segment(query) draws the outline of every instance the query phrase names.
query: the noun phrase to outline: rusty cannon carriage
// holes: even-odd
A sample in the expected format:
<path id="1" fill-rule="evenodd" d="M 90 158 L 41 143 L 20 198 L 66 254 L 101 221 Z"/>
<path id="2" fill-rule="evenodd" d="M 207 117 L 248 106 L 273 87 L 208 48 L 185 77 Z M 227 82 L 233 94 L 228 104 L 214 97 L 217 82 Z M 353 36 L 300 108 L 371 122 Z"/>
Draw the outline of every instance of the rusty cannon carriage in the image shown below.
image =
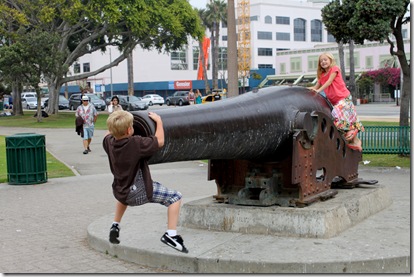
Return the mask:
<path id="1" fill-rule="evenodd" d="M 276 205 L 294 207 L 303 207 L 313 202 L 330 198 L 337 194 L 336 188 L 352 188 L 362 183 L 373 184 L 377 181 L 365 181 L 358 178 L 358 165 L 363 153 L 349 149 L 343 136 L 334 125 L 330 115 L 331 107 L 324 97 L 301 87 L 280 86 L 264 88 L 235 97 L 212 103 L 156 111 L 164 122 L 165 146 L 149 160 L 150 164 L 195 160 L 209 160 L 208 180 L 215 180 L 217 187 L 216 202 L 255 206 L 269 206 Z M 148 136 L 155 133 L 155 125 L 146 111 L 133 112 L 135 135 Z"/>

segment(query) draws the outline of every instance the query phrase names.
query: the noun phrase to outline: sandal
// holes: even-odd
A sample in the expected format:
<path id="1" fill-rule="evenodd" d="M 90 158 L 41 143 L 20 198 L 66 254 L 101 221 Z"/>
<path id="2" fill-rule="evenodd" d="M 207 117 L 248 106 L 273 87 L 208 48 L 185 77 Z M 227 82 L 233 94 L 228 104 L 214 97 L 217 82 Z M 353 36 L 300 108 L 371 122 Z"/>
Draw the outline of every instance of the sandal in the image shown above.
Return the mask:
<path id="1" fill-rule="evenodd" d="M 356 129 L 352 130 L 351 130 L 347 132 L 345 137 L 347 141 L 353 141 L 353 139 L 357 136 L 358 132 L 358 130 Z M 352 135 L 348 138 L 347 138 L 349 133 L 352 133 L 349 135 Z"/>
<path id="2" fill-rule="evenodd" d="M 349 144 L 346 145 L 353 150 L 358 150 L 356 151 L 362 152 L 362 147 L 357 145 Z"/>

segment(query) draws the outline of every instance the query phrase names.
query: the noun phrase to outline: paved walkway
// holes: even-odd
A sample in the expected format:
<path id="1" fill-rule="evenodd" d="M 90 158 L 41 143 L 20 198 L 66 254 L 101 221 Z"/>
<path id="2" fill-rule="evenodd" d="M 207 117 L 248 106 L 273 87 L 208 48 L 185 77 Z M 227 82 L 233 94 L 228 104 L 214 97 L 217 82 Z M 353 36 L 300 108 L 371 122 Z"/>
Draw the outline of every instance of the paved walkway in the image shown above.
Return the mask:
<path id="1" fill-rule="evenodd" d="M 83 155 L 82 141 L 73 130 L 61 129 L 37 129 L 5 128 L 1 127 L 0 135 L 12 135 L 17 133 L 32 132 L 46 135 L 46 146 L 50 152 L 77 172 L 77 176 L 72 177 L 51 179 L 45 184 L 25 186 L 13 186 L 6 184 L 0 184 L 0 222 L 2 227 L 0 253 L 0 272 L 11 273 L 156 273 L 172 271 L 138 265 L 140 260 L 129 263 L 107 254 L 98 252 L 90 247 L 87 240 L 87 229 L 94 222 L 111 220 L 115 203 L 111 191 L 111 176 L 106 156 L 101 145 L 105 131 L 97 130 L 91 146 L 92 152 L 87 155 Z M 328 255 L 323 246 L 333 244 L 338 247 L 329 247 L 332 255 L 341 250 L 346 255 L 374 255 L 384 251 L 395 257 L 410 257 L 410 171 L 402 169 L 372 169 L 361 166 L 360 177 L 367 179 L 376 179 L 389 188 L 394 202 L 391 207 L 373 216 L 346 232 L 344 236 L 330 240 L 308 240 L 306 244 L 310 252 Z M 184 202 L 208 197 L 217 192 L 213 181 L 207 181 L 207 167 L 197 162 L 181 162 L 152 166 L 153 178 L 180 190 L 184 196 Z M 139 233 L 140 222 L 136 220 L 146 215 L 146 209 L 134 208 L 127 210 L 124 224 L 138 237 L 148 235 Z M 287 243 L 269 252 L 262 252 L 267 248 L 266 244 L 260 249 L 262 254 L 256 257 L 283 256 L 286 249 L 301 249 L 301 244 L 295 245 Z M 163 231 L 162 224 L 158 218 L 156 223 L 150 221 L 146 227 L 150 237 L 157 237 L 156 248 L 163 246 L 158 240 Z M 360 237 L 368 238 L 369 243 L 360 246 L 365 250 L 357 252 L 347 246 L 349 242 L 356 240 L 361 243 Z M 408 272 L 411 266 L 408 259 L 401 267 L 401 272 Z M 197 245 L 188 244 L 189 251 L 196 252 Z M 205 272 L 215 273 L 218 268 L 204 268 Z M 153 208 L 164 216 L 165 208 Z M 237 243 L 231 255 L 237 255 Z M 105 237 L 107 232 L 105 223 L 102 231 Z M 217 252 L 209 258 L 216 259 Z M 244 259 L 245 264 L 251 262 Z"/>
<path id="2" fill-rule="evenodd" d="M 111 189 L 111 177 L 107 159 L 101 145 L 104 131 L 97 131 L 91 147 L 93 152 L 87 155 L 83 155 L 82 142 L 80 138 L 74 131 L 65 129 L 37 129 L 5 128 L 1 127 L 0 135 L 9 135 L 26 132 L 32 132 L 46 135 L 46 143 L 47 149 L 75 170 L 79 172 L 78 176 L 73 177 L 50 179 L 46 183 L 37 185 L 17 185 L 13 186 L 6 183 L 0 184 L 0 217 L 1 233 L 0 256 L 0 272 L 7 273 L 161 273 L 170 271 L 143 266 L 118 259 L 92 249 L 87 242 L 87 227 L 93 221 L 114 211 L 114 200 Z M 189 165 L 199 169 L 198 163 L 189 163 Z"/>

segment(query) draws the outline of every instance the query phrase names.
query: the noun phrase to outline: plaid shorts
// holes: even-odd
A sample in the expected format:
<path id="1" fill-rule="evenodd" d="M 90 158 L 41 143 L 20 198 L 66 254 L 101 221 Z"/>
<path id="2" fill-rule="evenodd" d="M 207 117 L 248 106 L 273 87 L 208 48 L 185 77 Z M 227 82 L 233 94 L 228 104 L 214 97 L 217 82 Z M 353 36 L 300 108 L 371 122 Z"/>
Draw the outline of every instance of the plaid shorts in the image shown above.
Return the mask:
<path id="1" fill-rule="evenodd" d="M 153 197 L 151 203 L 158 203 L 163 205 L 167 207 L 172 204 L 178 201 L 182 198 L 182 194 L 179 191 L 168 189 L 158 182 L 153 182 Z M 129 193 L 126 201 L 128 205 L 133 206 L 137 206 L 142 205 L 149 202 L 146 193 L 145 186 L 143 181 L 142 174 L 141 170 L 139 170 L 136 176 L 134 183 L 130 188 L 130 192 Z"/>

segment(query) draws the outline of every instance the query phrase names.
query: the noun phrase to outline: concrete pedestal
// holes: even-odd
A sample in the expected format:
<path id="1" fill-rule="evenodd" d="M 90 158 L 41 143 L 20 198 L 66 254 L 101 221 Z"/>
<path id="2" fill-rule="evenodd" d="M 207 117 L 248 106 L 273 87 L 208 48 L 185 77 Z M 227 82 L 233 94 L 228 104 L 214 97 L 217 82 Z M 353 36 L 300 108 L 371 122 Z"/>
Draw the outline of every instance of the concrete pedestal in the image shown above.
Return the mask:
<path id="1" fill-rule="evenodd" d="M 218 203 L 211 197 L 190 202 L 183 205 L 181 213 L 181 226 L 189 228 L 210 230 L 215 231 L 236 232 L 248 234 L 271 235 L 294 237 L 317 238 L 330 238 L 337 235 L 372 215 L 390 206 L 392 202 L 388 189 L 382 186 L 367 186 L 348 190 L 339 190 L 338 194 L 333 198 L 323 202 L 318 202 L 303 208 L 295 208 L 275 206 L 270 207 L 244 206 Z"/>

